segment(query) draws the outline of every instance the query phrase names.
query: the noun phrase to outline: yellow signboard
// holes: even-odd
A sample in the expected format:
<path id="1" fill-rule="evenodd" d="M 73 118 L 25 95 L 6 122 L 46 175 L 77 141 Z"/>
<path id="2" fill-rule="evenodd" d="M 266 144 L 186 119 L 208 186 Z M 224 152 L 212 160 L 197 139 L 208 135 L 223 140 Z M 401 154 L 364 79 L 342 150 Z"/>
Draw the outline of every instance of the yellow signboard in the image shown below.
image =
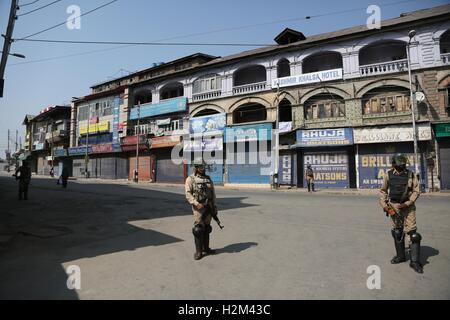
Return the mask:
<path id="1" fill-rule="evenodd" d="M 104 121 L 94 124 L 89 124 L 89 134 L 94 134 L 100 132 L 109 131 L 110 127 L 110 122 L 108 121 Z M 88 127 L 87 125 L 83 125 L 79 127 L 79 134 L 86 134 L 88 130 L 87 131 Z"/>

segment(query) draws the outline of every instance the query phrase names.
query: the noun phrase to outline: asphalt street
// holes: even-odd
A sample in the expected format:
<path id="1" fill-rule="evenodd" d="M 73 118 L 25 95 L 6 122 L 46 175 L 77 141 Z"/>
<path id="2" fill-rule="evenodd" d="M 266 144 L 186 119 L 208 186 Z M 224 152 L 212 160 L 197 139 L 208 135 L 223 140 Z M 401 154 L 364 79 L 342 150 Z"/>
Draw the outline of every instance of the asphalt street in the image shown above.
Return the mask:
<path id="1" fill-rule="evenodd" d="M 0 299 L 450 299 L 450 196 L 423 196 L 417 201 L 419 231 L 423 237 L 422 259 L 425 274 L 416 274 L 407 264 L 391 265 L 390 260 L 394 254 L 393 240 L 390 234 L 390 223 L 378 206 L 376 195 L 315 193 L 254 190 L 237 190 L 217 189 L 219 215 L 225 228 L 221 230 L 214 223 L 211 244 L 218 253 L 194 262 L 194 243 L 191 229 L 193 224 L 192 213 L 185 199 L 183 186 L 172 186 L 90 181 L 69 181 L 68 189 L 62 189 L 55 180 L 33 178 L 28 201 L 17 201 L 17 182 L 2 173 L 0 180 Z M 81 288 L 73 291 L 67 288 L 69 266 L 79 266 Z M 367 287 L 369 266 L 379 266 L 381 289 L 371 289 Z"/>

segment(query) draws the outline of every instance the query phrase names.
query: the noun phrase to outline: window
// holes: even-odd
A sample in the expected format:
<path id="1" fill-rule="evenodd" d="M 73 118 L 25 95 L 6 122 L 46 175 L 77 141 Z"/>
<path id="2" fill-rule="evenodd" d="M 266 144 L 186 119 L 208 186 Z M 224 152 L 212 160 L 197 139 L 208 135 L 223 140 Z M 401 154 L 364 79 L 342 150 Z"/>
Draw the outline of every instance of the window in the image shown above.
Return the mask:
<path id="1" fill-rule="evenodd" d="M 286 59 L 282 59 L 278 62 L 277 67 L 277 76 L 278 78 L 291 76 L 290 75 L 290 65 L 288 60 Z"/>
<path id="2" fill-rule="evenodd" d="M 221 89 L 221 77 L 218 75 L 209 75 L 196 80 L 193 84 L 193 93 L 196 94 L 212 91 L 219 90 Z"/>
<path id="3" fill-rule="evenodd" d="M 345 105 L 343 99 L 337 96 L 331 95 L 319 95 L 309 99 L 309 100 L 305 102 L 305 116 L 306 120 L 345 117 Z"/>
<path id="4" fill-rule="evenodd" d="M 365 95 L 363 98 L 363 114 L 377 114 L 397 112 L 402 112 L 410 110 L 410 104 L 409 93 L 405 92 L 403 93 L 398 91 L 396 92 L 379 92 L 375 91 Z"/>

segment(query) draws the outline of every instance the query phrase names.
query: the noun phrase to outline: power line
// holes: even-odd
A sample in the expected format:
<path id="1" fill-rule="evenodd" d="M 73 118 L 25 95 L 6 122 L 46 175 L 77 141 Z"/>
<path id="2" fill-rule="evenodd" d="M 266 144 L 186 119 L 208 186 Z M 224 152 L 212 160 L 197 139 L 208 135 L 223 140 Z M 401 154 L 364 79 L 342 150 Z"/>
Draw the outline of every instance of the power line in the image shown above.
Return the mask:
<path id="1" fill-rule="evenodd" d="M 258 47 L 273 46 L 273 44 L 263 44 L 241 43 L 186 43 L 164 42 L 131 42 L 109 41 L 88 41 L 66 40 L 42 39 L 20 39 L 20 40 L 32 42 L 58 43 L 73 44 L 87 44 L 110 45 L 139 45 L 162 46 L 243 46 Z"/>
<path id="2" fill-rule="evenodd" d="M 30 11 L 26 12 L 22 14 L 16 15 L 19 17 L 27 15 L 40 10 L 50 6 L 59 2 L 64 1 L 62 0 L 57 0 L 55 1 L 54 1 L 46 5 L 42 6 Z"/>
<path id="3" fill-rule="evenodd" d="M 331 15 L 345 13 L 362 10 L 364 10 L 367 8 L 357 8 L 359 9 L 352 8 L 354 9 L 349 9 L 335 12 L 331 12 L 323 14 L 319 14 L 310 16 L 306 16 L 301 18 L 296 18 L 280 20 L 269 22 L 230 28 L 219 29 L 210 31 L 177 36 L 157 40 L 154 42 L 159 42 L 183 38 L 189 37 L 209 34 L 222 32 L 229 31 L 239 30 L 252 27 L 293 21 L 304 20 L 308 20 L 312 18 L 318 18 Z M 125 45 L 104 49 L 88 51 L 79 53 L 46 58 L 24 62 L 11 64 L 9 65 L 11 66 L 29 64 L 55 60 L 96 53 L 110 51 L 127 47 L 136 46 L 134 43 L 129 45 Z M 384 7 L 410 2 L 415 2 L 419 0 L 404 0 L 380 5 L 380 7 Z M 23 40 L 32 36 L 32 35 L 19 39 L 15 39 L 16 41 Z"/>
<path id="4" fill-rule="evenodd" d="M 34 1 L 33 1 L 29 3 L 24 4 L 20 4 L 20 7 L 24 7 L 30 5 L 31 5 L 40 1 L 41 0 L 36 0 Z"/>
<path id="5" fill-rule="evenodd" d="M 66 24 L 67 22 L 68 21 L 64 21 L 53 26 L 47 28 L 40 31 L 21 38 L 14 40 L 17 41 L 24 40 L 29 38 L 56 28 Z M 85 16 L 100 9 L 112 4 L 115 2 L 119 1 L 117 0 L 113 0 L 109 2 L 93 9 L 82 14 L 78 16 L 73 18 L 73 19 L 77 19 L 81 17 Z"/>

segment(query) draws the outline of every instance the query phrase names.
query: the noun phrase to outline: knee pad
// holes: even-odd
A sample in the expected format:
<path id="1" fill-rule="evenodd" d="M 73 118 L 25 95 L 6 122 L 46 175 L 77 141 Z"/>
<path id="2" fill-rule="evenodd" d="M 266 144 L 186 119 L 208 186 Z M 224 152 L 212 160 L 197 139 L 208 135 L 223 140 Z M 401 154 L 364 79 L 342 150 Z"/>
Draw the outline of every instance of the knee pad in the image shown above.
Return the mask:
<path id="1" fill-rule="evenodd" d="M 404 236 L 403 234 L 403 230 L 401 229 L 395 228 L 397 229 L 393 229 L 392 228 L 391 233 L 394 239 L 398 242 L 404 241 L 403 240 Z"/>
<path id="2" fill-rule="evenodd" d="M 211 225 L 206 225 L 205 227 L 205 231 L 208 235 L 209 234 L 212 232 L 212 228 Z"/>
<path id="3" fill-rule="evenodd" d="M 421 235 L 414 230 L 409 233 L 410 237 L 412 243 L 420 243 L 420 242 L 422 239 Z"/>
<path id="4" fill-rule="evenodd" d="M 204 228 L 201 224 L 197 224 L 193 227 L 192 231 L 194 236 L 197 237 L 201 237 L 203 234 L 205 229 Z"/>

